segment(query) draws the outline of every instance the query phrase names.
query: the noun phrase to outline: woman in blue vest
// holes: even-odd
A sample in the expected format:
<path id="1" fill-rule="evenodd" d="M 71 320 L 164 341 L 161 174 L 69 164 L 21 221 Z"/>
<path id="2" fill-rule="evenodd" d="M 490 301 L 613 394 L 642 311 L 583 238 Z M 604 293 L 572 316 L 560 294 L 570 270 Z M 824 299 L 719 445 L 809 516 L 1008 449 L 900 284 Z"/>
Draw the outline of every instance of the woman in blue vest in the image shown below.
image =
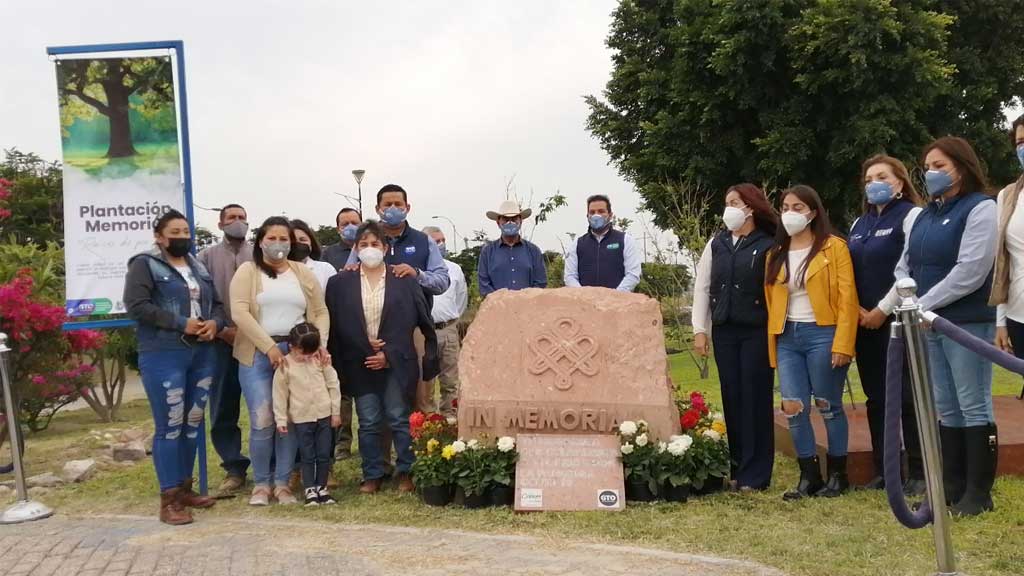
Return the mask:
<path id="1" fill-rule="evenodd" d="M 708 354 L 708 333 L 711 332 L 719 375 L 731 457 L 731 477 L 734 490 L 763 490 L 770 485 L 774 460 L 773 423 L 773 395 L 774 375 L 768 358 L 767 317 L 763 287 L 766 254 L 773 247 L 777 226 L 777 215 L 761 190 L 752 184 L 740 184 L 728 189 L 723 217 L 726 228 L 708 242 L 698 264 L 694 294 L 692 319 L 696 352 L 702 356 Z"/>
<path id="2" fill-rule="evenodd" d="M 903 163 L 897 159 L 886 155 L 875 155 L 863 164 L 862 175 L 865 191 L 862 215 L 854 223 L 850 232 L 849 243 L 860 307 L 860 320 L 856 343 L 857 366 L 866 400 L 875 476 L 864 488 L 884 489 L 883 464 L 886 365 L 892 311 L 899 302 L 894 285 L 894 271 L 904 249 L 905 242 L 923 203 Z M 909 472 L 903 488 L 908 495 L 924 494 L 925 487 L 919 437 L 909 386 L 907 382 L 902 409 L 902 426 L 904 442 L 908 456 Z"/>
<path id="3" fill-rule="evenodd" d="M 996 202 L 986 193 L 987 181 L 977 156 L 967 141 L 956 137 L 943 137 L 928 145 L 924 152 L 925 178 L 930 202 L 915 222 L 895 278 L 912 277 L 918 285 L 919 303 L 924 310 L 934 312 L 985 341 L 994 341 L 996 309 L 988 304 L 991 289 L 997 225 Z M 954 513 L 960 515 L 976 515 L 992 509 L 991 490 L 994 481 L 997 443 L 991 396 L 992 364 L 937 332 L 929 331 L 927 335 L 930 372 L 939 419 L 945 493 Z"/>

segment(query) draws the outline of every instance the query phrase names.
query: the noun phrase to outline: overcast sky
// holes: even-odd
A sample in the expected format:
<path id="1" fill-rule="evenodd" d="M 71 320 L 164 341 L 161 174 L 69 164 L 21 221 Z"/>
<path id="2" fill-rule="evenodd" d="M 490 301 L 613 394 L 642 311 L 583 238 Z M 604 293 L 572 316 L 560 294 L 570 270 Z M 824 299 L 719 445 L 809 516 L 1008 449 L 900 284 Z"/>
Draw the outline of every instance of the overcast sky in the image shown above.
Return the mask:
<path id="1" fill-rule="evenodd" d="M 534 205 L 559 190 L 571 203 L 538 229 L 534 239 L 545 249 L 558 249 L 557 236 L 586 229 L 584 199 L 595 192 L 611 195 L 617 215 L 635 218 L 636 194 L 607 163 L 607 157 L 585 129 L 587 110 L 582 96 L 599 93 L 611 73 L 610 53 L 604 45 L 614 0 L 543 1 L 345 2 L 239 2 L 195 1 L 73 2 L 0 0 L 7 17 L 0 62 L 6 80 L 0 87 L 0 147 L 36 152 L 48 159 L 61 158 L 54 68 L 45 53 L 45 46 L 178 39 L 185 41 L 195 203 L 209 207 L 237 201 L 248 207 L 252 224 L 278 213 L 328 225 L 346 200 L 333 193 L 356 194 L 351 169 L 365 168 L 364 205 L 370 208 L 374 191 L 387 182 L 400 183 L 410 193 L 410 222 L 417 227 L 441 223 L 451 236 L 450 225 L 430 218 L 441 214 L 455 221 L 461 236 L 483 227 L 493 236 L 497 227 L 483 216 L 505 198 L 505 183 L 514 176 L 515 190 L 525 200 L 533 193 Z M 214 228 L 217 215 L 197 210 L 198 223 Z"/>

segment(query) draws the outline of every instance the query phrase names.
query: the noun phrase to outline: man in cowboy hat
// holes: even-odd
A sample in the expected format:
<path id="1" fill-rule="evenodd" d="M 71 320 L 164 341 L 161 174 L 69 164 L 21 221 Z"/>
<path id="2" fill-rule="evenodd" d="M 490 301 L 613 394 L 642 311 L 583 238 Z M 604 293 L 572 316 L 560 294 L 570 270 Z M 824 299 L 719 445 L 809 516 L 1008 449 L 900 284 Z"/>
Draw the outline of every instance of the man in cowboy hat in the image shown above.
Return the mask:
<path id="1" fill-rule="evenodd" d="M 515 201 L 507 200 L 502 203 L 497 211 L 487 211 L 487 217 L 496 222 L 501 234 L 500 238 L 485 245 L 481 251 L 478 266 L 478 283 L 481 297 L 485 297 L 492 292 L 502 289 L 516 290 L 528 288 L 544 288 L 547 284 L 546 269 L 544 259 L 540 249 L 532 243 L 522 238 L 521 231 L 523 220 L 531 215 L 532 210 L 528 208 L 523 211 Z"/>

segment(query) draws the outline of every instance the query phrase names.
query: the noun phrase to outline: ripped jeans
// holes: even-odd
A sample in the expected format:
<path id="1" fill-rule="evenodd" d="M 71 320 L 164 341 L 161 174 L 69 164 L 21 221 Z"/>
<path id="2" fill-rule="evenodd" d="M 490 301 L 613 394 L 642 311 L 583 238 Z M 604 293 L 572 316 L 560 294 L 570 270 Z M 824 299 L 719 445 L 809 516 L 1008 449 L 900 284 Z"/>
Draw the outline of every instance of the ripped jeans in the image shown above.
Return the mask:
<path id="1" fill-rule="evenodd" d="M 813 457 L 816 452 L 815 437 L 807 407 L 813 404 L 823 418 L 827 435 L 828 454 L 832 456 L 846 456 L 848 449 L 848 423 L 842 402 L 844 387 L 849 365 L 833 369 L 831 364 L 832 348 L 836 326 L 819 326 L 814 323 L 787 322 L 783 333 L 777 339 L 777 368 L 781 391 L 783 413 L 788 417 L 789 428 L 797 456 L 801 458 Z"/>
<path id="2" fill-rule="evenodd" d="M 181 485 L 184 480 L 191 477 L 197 453 L 197 440 L 199 428 L 204 425 L 204 414 L 215 369 L 216 356 L 211 344 L 198 343 L 193 348 L 139 352 L 139 367 L 141 378 L 153 415 L 155 426 L 152 454 L 160 489 L 164 491 Z"/>
<path id="3" fill-rule="evenodd" d="M 249 449 L 255 485 L 274 485 L 278 487 L 287 487 L 290 474 L 295 466 L 298 444 L 297 435 L 293 424 L 289 421 L 287 434 L 281 434 L 277 432 L 273 413 L 272 394 L 274 370 L 267 356 L 258 350 L 255 353 L 252 366 L 239 365 L 239 382 L 249 412 L 250 428 Z M 287 344 L 281 343 L 277 345 L 284 354 L 288 353 Z M 272 462 L 275 468 L 271 472 Z"/>

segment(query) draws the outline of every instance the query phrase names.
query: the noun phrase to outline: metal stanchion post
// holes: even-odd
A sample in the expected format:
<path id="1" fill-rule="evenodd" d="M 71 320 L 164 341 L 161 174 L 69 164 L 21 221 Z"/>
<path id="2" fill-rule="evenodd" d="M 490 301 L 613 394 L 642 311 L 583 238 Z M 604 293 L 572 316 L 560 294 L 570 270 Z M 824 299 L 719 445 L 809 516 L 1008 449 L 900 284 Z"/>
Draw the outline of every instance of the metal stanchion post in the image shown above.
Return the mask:
<path id="1" fill-rule="evenodd" d="M 7 335 L 0 332 L 0 386 L 2 386 L 8 427 L 17 496 L 17 501 L 0 515 L 0 524 L 13 524 L 45 518 L 53 515 L 53 510 L 42 504 L 29 499 L 27 491 L 20 447 L 20 428 L 17 418 L 17 408 L 14 403 L 11 380 L 8 367 L 8 354 L 11 350 L 7 345 Z"/>
<path id="2" fill-rule="evenodd" d="M 940 445 L 937 426 L 938 420 L 934 404 L 929 372 L 926 342 L 920 308 L 915 299 L 917 284 L 908 278 L 897 281 L 897 290 L 903 301 L 896 310 L 898 322 L 904 331 L 908 359 L 910 363 L 911 383 L 924 464 L 928 496 L 933 513 L 932 525 L 938 571 L 940 576 L 953 576 L 957 574 L 955 556 L 951 538 L 943 481 Z"/>

